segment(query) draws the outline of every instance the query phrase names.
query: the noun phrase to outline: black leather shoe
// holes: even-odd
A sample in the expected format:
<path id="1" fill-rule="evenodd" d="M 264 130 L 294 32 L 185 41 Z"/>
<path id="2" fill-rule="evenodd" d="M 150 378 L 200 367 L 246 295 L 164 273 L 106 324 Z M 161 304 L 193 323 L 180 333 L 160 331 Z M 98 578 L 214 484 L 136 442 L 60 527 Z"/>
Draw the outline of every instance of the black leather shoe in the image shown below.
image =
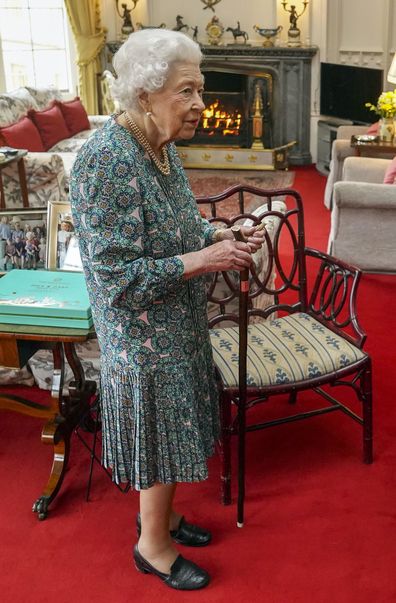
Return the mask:
<path id="1" fill-rule="evenodd" d="M 210 532 L 199 527 L 185 522 L 184 517 L 182 517 L 177 530 L 170 531 L 170 535 L 175 542 L 183 545 L 196 547 L 205 546 L 210 543 L 212 537 Z M 138 513 L 136 520 L 137 534 L 140 538 L 141 528 L 141 524 L 140 513 Z"/>
<path id="2" fill-rule="evenodd" d="M 133 551 L 134 562 L 137 570 L 146 574 L 152 574 L 158 577 L 168 586 L 174 589 L 183 590 L 197 590 L 203 588 L 209 584 L 210 580 L 209 574 L 194 563 L 186 559 L 181 555 L 178 556 L 170 569 L 170 574 L 163 573 L 157 570 L 147 561 L 143 558 L 138 549 L 136 544 Z"/>

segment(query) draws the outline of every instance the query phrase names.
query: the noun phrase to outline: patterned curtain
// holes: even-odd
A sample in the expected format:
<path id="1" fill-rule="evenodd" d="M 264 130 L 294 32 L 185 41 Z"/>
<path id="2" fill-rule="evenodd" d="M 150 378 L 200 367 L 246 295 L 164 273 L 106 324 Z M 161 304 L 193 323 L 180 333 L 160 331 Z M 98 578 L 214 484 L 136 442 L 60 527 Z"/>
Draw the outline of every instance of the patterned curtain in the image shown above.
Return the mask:
<path id="1" fill-rule="evenodd" d="M 79 93 L 82 102 L 88 114 L 93 115 L 98 114 L 98 105 L 97 74 L 101 72 L 100 53 L 105 43 L 106 31 L 101 27 L 100 18 L 100 0 L 64 0 L 75 41 L 77 53 L 79 72 Z"/>

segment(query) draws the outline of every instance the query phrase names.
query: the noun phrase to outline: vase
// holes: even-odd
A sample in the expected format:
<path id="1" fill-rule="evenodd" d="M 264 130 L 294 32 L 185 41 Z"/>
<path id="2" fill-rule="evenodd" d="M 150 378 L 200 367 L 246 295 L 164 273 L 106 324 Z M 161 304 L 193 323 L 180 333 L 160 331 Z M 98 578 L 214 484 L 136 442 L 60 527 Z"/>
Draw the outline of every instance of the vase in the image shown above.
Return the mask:
<path id="1" fill-rule="evenodd" d="M 394 117 L 384 117 L 379 120 L 379 136 L 381 141 L 386 142 L 392 142 L 395 131 L 394 121 Z"/>

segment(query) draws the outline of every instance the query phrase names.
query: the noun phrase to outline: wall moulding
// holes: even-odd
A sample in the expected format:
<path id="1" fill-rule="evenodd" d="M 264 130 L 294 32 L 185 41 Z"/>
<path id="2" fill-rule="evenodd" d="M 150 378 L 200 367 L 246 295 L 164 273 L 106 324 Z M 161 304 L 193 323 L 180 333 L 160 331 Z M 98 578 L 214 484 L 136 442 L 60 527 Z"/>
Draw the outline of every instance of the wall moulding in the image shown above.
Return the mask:
<path id="1" fill-rule="evenodd" d="M 385 54 L 384 50 L 345 49 L 339 49 L 339 58 L 338 62 L 341 64 L 374 68 L 381 69 L 385 69 Z"/>

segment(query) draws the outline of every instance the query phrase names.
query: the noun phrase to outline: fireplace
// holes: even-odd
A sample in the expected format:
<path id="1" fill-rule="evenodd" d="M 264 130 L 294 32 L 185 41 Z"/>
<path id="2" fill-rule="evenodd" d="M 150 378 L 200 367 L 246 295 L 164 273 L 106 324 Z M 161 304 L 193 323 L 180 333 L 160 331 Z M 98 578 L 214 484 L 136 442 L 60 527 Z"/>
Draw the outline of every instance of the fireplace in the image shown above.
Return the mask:
<path id="1" fill-rule="evenodd" d="M 194 139 L 194 144 L 220 144 L 233 145 L 245 147 L 247 143 L 246 139 L 247 127 L 244 107 L 246 103 L 243 94 L 230 92 L 213 92 L 204 94 L 204 100 L 206 107 L 204 111 Z"/>
<path id="2" fill-rule="evenodd" d="M 205 71 L 205 90 L 203 99 L 206 107 L 204 111 L 192 143 L 202 145 L 222 145 L 246 148 L 249 142 L 248 128 L 249 120 L 248 94 L 246 76 L 241 74 L 232 75 L 210 71 Z"/>
<path id="3" fill-rule="evenodd" d="M 208 70 L 204 72 L 205 78 L 205 90 L 203 98 L 206 107 L 204 111 L 195 135 L 191 141 L 177 143 L 181 146 L 197 145 L 204 146 L 219 146 L 248 148 L 252 146 L 254 137 L 253 122 L 253 116 L 255 108 L 255 102 L 259 104 L 262 123 L 260 139 L 264 147 L 271 148 L 272 142 L 272 119 L 271 115 L 272 99 L 272 74 L 264 73 L 259 77 L 252 77 L 244 73 L 224 73 Z"/>
<path id="4" fill-rule="evenodd" d="M 289 164 L 300 165 L 311 163 L 310 142 L 311 95 L 311 59 L 317 52 L 317 47 L 268 47 L 253 45 L 230 44 L 226 46 L 202 46 L 204 58 L 202 69 L 205 76 L 205 101 L 208 111 L 203 117 L 195 136 L 188 144 L 178 143 L 179 153 L 185 167 L 206 167 L 222 169 L 278 169 L 287 168 Z M 121 42 L 107 42 L 104 65 L 111 68 L 111 57 L 120 46 Z"/>

